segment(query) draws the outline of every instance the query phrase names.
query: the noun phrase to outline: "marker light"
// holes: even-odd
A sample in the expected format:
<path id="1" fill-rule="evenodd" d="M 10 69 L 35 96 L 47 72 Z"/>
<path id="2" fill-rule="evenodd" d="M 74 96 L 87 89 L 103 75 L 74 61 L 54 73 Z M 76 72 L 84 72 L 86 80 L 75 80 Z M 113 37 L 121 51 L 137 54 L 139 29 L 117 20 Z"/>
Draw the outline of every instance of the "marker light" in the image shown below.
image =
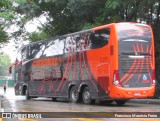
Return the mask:
<path id="1" fill-rule="evenodd" d="M 118 70 L 114 70 L 113 83 L 115 85 L 121 87 L 121 85 L 119 81 L 120 80 L 119 75 L 119 71 Z"/>

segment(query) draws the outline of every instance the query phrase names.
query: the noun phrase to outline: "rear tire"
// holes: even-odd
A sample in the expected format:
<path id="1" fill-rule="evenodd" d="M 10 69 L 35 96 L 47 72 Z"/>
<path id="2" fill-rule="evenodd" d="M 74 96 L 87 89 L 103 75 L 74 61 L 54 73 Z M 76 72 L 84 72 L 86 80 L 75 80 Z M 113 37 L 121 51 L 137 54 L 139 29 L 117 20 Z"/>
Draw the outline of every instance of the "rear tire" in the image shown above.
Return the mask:
<path id="1" fill-rule="evenodd" d="M 96 100 L 92 99 L 89 87 L 88 86 L 84 88 L 82 95 L 83 103 L 86 104 L 92 104 L 96 102 L 94 101 Z"/>
<path id="2" fill-rule="evenodd" d="M 75 86 L 73 86 L 70 91 L 70 100 L 71 102 L 76 103 L 79 101 L 79 95 L 78 88 Z"/>
<path id="3" fill-rule="evenodd" d="M 114 101 L 118 104 L 117 105 L 121 106 L 125 104 L 127 101 L 128 100 L 116 100 Z"/>

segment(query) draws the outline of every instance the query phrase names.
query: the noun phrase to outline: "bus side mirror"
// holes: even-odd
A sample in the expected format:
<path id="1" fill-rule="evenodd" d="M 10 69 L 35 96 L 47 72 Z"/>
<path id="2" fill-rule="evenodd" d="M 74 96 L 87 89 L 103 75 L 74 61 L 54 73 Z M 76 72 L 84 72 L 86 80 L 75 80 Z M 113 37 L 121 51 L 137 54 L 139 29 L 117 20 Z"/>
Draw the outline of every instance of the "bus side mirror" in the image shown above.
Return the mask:
<path id="1" fill-rule="evenodd" d="M 9 69 L 9 74 L 12 74 L 12 66 L 10 66 Z"/>

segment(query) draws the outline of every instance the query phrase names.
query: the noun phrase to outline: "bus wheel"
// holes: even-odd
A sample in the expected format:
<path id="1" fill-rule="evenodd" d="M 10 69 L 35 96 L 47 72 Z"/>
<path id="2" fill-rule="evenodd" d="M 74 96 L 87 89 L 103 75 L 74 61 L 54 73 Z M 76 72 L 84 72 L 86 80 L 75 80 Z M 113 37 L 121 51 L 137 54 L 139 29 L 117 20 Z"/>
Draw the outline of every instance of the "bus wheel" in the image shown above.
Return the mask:
<path id="1" fill-rule="evenodd" d="M 57 101 L 57 98 L 53 97 L 52 100 L 53 101 Z"/>
<path id="2" fill-rule="evenodd" d="M 83 103 L 86 104 L 92 104 L 96 101 L 91 98 L 91 95 L 89 87 L 85 87 L 82 94 Z"/>
<path id="3" fill-rule="evenodd" d="M 116 104 L 120 106 L 125 104 L 127 101 L 128 100 L 115 100 L 116 103 L 118 103 Z"/>
<path id="4" fill-rule="evenodd" d="M 25 92 L 26 96 L 26 100 L 30 100 L 29 91 L 30 90 L 26 89 L 26 94 Z"/>
<path id="5" fill-rule="evenodd" d="M 73 86 L 70 91 L 70 101 L 74 103 L 77 103 L 79 99 L 79 97 L 78 88 L 75 86 Z"/>

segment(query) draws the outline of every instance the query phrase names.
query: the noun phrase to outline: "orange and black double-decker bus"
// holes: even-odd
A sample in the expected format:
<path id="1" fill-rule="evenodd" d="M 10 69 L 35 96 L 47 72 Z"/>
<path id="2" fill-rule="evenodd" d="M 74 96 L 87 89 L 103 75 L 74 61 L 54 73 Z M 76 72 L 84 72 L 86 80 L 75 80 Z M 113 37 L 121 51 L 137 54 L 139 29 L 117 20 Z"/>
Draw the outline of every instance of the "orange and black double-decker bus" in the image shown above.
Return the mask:
<path id="1" fill-rule="evenodd" d="M 90 104 L 97 100 L 100 102 L 106 102 L 110 103 L 114 101 L 121 106 L 130 99 L 139 98 L 145 98 L 152 97 L 155 92 L 155 65 L 154 44 L 154 40 L 152 30 L 150 26 L 144 24 L 134 23 L 111 23 L 111 24 L 100 26 L 87 30 L 61 36 L 29 44 L 23 47 L 19 50 L 15 65 L 15 95 L 26 95 L 26 100 L 35 97 L 46 97 L 51 98 L 54 100 L 61 97 L 70 99 L 70 101 L 75 103 L 81 101 L 86 104 Z"/>

